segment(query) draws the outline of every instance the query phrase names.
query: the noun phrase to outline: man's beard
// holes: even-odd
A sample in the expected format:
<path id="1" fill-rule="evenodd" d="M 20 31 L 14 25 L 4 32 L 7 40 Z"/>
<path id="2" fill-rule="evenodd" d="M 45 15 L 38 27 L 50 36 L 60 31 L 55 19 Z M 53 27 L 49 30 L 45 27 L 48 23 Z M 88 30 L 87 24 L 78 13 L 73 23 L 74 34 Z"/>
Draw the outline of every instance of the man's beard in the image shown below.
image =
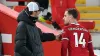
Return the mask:
<path id="1" fill-rule="evenodd" d="M 35 23 L 38 21 L 38 17 L 33 17 L 31 16 L 29 17 L 32 22 Z"/>

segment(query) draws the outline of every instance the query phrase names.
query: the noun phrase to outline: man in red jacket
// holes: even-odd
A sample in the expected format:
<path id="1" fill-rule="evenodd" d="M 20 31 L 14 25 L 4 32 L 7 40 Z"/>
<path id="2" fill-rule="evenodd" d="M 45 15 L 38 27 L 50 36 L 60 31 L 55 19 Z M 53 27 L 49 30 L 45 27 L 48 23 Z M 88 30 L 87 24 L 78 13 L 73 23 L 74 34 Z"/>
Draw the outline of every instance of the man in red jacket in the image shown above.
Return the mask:
<path id="1" fill-rule="evenodd" d="M 92 43 L 91 36 L 88 30 L 82 26 L 77 23 L 77 21 L 78 13 L 76 9 L 72 8 L 71 8 L 67 10 L 66 10 L 63 18 L 64 22 L 65 26 L 66 25 L 63 29 L 62 39 L 61 52 L 61 56 L 94 56 L 93 48 Z"/>

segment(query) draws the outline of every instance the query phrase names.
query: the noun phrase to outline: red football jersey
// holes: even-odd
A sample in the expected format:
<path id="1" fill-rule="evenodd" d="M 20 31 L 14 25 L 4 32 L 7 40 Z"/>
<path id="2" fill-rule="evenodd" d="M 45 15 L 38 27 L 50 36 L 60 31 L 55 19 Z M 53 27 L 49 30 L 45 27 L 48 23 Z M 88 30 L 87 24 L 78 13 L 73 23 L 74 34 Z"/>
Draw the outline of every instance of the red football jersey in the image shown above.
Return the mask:
<path id="1" fill-rule="evenodd" d="M 87 29 L 86 29 L 80 25 L 78 24 L 72 24 L 74 23 L 70 24 L 69 26 L 65 26 L 63 29 L 62 40 L 61 55 L 62 56 L 94 56 L 93 48 L 92 43 L 91 36 Z"/>

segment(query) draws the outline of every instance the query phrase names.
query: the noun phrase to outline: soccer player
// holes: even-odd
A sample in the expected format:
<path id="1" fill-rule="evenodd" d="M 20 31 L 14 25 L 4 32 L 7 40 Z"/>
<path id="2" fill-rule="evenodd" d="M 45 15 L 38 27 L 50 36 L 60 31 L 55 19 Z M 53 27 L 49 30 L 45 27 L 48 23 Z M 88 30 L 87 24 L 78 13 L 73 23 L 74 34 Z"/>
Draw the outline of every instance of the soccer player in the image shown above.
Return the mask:
<path id="1" fill-rule="evenodd" d="M 91 36 L 88 30 L 79 24 L 78 24 L 77 20 L 78 14 L 77 10 L 73 8 L 69 8 L 71 9 L 66 10 L 63 18 L 64 22 L 65 26 L 66 25 L 63 29 L 62 38 L 61 53 L 61 56 L 94 56 L 93 48 L 92 43 Z"/>

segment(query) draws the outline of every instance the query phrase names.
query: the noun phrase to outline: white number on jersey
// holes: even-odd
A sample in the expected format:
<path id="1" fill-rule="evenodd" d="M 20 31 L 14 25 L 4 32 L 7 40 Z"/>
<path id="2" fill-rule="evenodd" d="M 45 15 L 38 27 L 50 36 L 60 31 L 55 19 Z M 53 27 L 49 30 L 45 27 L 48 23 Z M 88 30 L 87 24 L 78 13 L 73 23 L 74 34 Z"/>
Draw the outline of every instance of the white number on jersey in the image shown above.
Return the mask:
<path id="1" fill-rule="evenodd" d="M 83 40 L 84 33 L 81 33 L 79 40 L 78 39 L 78 33 L 74 33 L 73 35 L 75 36 L 75 47 L 78 47 L 78 44 L 82 44 L 83 46 L 84 48 L 86 43 L 85 40 L 84 38 Z"/>

